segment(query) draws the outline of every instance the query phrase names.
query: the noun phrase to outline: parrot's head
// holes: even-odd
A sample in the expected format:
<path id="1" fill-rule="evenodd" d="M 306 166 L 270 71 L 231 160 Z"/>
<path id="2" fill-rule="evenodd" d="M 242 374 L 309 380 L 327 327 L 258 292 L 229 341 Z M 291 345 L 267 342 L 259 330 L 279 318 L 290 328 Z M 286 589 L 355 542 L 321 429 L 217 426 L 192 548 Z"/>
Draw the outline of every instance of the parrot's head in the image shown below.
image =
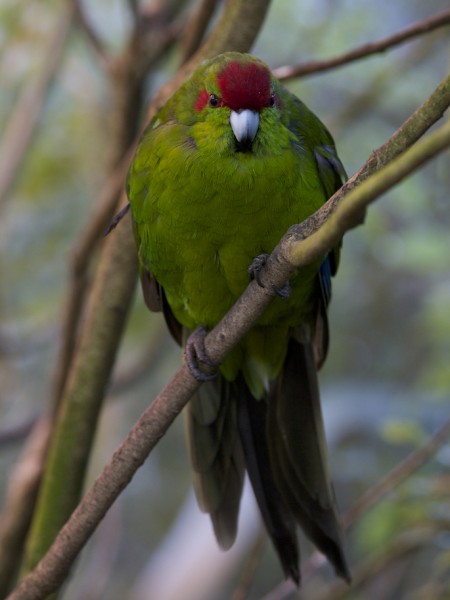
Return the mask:
<path id="1" fill-rule="evenodd" d="M 266 143 L 267 136 L 263 131 L 274 133 L 273 126 L 280 122 L 281 105 L 280 94 L 280 84 L 272 75 L 268 67 L 262 61 L 250 55 L 230 52 L 203 63 L 187 84 L 193 104 L 192 108 L 196 123 L 200 124 L 201 133 L 220 145 L 226 139 L 226 151 L 241 152 L 252 152 L 256 143 Z M 220 133 L 221 139 L 217 139 Z"/>

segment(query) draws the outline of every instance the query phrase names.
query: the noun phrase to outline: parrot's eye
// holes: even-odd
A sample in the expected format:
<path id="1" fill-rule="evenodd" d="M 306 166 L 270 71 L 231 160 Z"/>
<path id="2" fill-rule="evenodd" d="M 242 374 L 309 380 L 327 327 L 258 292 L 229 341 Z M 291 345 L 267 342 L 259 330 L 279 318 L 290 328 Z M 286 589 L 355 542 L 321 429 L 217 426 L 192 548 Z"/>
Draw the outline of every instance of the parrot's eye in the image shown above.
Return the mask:
<path id="1" fill-rule="evenodd" d="M 215 108 L 220 106 L 220 99 L 214 94 L 210 94 L 208 102 L 209 106 Z"/>
<path id="2" fill-rule="evenodd" d="M 269 106 L 272 108 L 275 107 L 280 110 L 281 106 L 280 100 L 278 96 L 275 92 L 271 94 L 269 102 Z"/>

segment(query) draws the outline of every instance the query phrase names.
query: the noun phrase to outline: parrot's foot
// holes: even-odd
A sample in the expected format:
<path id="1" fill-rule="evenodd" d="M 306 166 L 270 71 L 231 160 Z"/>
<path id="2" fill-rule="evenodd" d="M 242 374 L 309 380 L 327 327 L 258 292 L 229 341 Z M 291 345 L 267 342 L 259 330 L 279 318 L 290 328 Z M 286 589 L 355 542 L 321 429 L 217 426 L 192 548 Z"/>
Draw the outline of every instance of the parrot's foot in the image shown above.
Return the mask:
<path id="1" fill-rule="evenodd" d="M 291 291 L 291 287 L 288 279 L 284 284 L 282 288 L 280 288 L 274 285 L 273 288 L 275 292 L 278 296 L 284 300 L 285 300 L 289 299 Z"/>
<path id="2" fill-rule="evenodd" d="M 260 287 L 265 287 L 261 280 L 260 275 L 262 269 L 265 265 L 269 256 L 269 253 L 264 253 L 255 257 L 249 267 L 247 271 L 249 276 L 251 280 L 255 280 Z"/>
<path id="3" fill-rule="evenodd" d="M 251 280 L 255 280 L 260 287 L 265 287 L 261 280 L 260 274 L 262 269 L 265 265 L 269 256 L 269 253 L 263 253 L 254 258 L 251 264 L 248 269 L 248 273 Z M 272 287 L 276 294 L 283 299 L 286 300 L 289 298 L 291 291 L 291 287 L 289 281 L 286 281 L 282 288 L 280 288 L 274 285 Z"/>
<path id="4" fill-rule="evenodd" d="M 185 349 L 186 364 L 194 378 L 201 382 L 210 381 L 217 377 L 217 373 L 206 373 L 200 369 L 202 363 L 212 368 L 216 369 L 219 365 L 211 360 L 208 356 L 206 352 L 204 341 L 207 334 L 208 333 L 205 327 L 200 326 L 190 335 L 186 342 Z"/>

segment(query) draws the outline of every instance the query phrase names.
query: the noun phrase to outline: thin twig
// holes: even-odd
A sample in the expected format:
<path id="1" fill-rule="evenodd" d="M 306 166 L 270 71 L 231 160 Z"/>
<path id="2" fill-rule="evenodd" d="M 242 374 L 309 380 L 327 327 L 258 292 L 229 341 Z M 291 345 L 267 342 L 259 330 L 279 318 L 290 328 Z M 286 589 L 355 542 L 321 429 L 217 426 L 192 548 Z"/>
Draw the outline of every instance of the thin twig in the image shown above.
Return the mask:
<path id="1" fill-rule="evenodd" d="M 377 41 L 364 44 L 335 58 L 317 61 L 312 61 L 307 63 L 294 66 L 284 66 L 276 68 L 273 72 L 278 79 L 285 80 L 318 73 L 333 69 L 384 51 L 416 37 L 432 31 L 450 24 L 450 9 L 418 23 L 414 24 L 395 34 Z"/>
<path id="2" fill-rule="evenodd" d="M 450 416 L 432 435 L 421 447 L 411 453 L 364 494 L 342 515 L 342 525 L 347 528 L 364 512 L 374 505 L 386 494 L 393 490 L 409 477 L 426 462 L 435 455 L 438 450 L 447 442 L 450 435 Z"/>

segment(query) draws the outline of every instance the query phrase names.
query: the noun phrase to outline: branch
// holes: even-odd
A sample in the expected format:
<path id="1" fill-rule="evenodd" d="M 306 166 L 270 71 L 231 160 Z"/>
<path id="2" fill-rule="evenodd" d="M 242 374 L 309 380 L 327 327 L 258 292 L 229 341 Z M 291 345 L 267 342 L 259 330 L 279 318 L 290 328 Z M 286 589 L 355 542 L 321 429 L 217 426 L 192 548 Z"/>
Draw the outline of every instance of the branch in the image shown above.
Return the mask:
<path id="1" fill-rule="evenodd" d="M 109 508 L 185 405 L 200 383 L 193 378 L 188 368 L 183 365 L 137 422 L 59 533 L 48 552 L 33 571 L 24 579 L 10 596 L 10 600 L 39 599 L 57 589 L 64 580 L 72 563 Z M 292 232 L 285 236 L 272 254 L 264 273 L 265 288 L 253 281 L 231 310 L 205 339 L 206 350 L 214 362 L 221 362 L 228 352 L 255 323 L 274 295 L 273 285 L 280 286 L 298 268 L 322 256 L 325 250 L 334 246 L 349 228 L 358 223 L 362 207 L 373 201 L 380 192 L 397 181 L 450 145 L 450 121 L 440 128 L 355 188 L 348 186 L 345 201 L 339 204 L 329 216 L 325 225 L 319 231 L 320 219 L 316 224 L 316 230 L 312 232 L 310 222 L 307 230 L 310 237 L 294 242 Z M 401 174 L 393 176 L 392 172 Z M 119 230 L 129 231 L 123 227 Z"/>
<path id="2" fill-rule="evenodd" d="M 281 80 L 285 80 L 326 71 L 330 70 L 387 50 L 413 38 L 450 24 L 450 9 L 425 20 L 410 26 L 395 34 L 377 41 L 364 44 L 335 58 L 318 61 L 312 61 L 307 63 L 294 66 L 283 66 L 273 70 L 276 77 Z"/>
<path id="3" fill-rule="evenodd" d="M 49 91 L 63 59 L 65 50 L 72 25 L 74 8 L 70 2 L 58 19 L 54 31 L 53 36 L 50 40 L 42 69 L 35 80 L 25 84 L 11 114 L 7 120 L 7 125 L 3 135 L 0 151 L 0 203 L 5 199 L 12 187 L 31 147 L 31 142 L 38 128 L 42 111 L 44 107 Z"/>
<path id="4" fill-rule="evenodd" d="M 331 218 L 325 221 L 322 227 L 311 234 L 309 232 L 313 222 L 316 229 L 317 221 L 322 222 L 326 217 L 328 210 L 319 210 L 311 221 L 306 222 L 304 227 L 293 226 L 289 234 L 281 242 L 281 253 L 285 256 L 287 261 L 297 266 L 311 263 L 322 256 L 332 247 L 339 243 L 342 238 L 342 234 L 360 223 L 360 217 L 369 203 L 380 196 L 417 169 L 448 147 L 450 143 L 450 120 L 435 132 L 409 149 L 384 167 L 376 175 L 364 180 L 359 187 L 354 188 L 353 178 L 348 182 L 351 191 L 347 194 L 345 203 L 341 203 L 340 200 L 344 192 L 339 192 L 330 199 L 331 206 L 340 201 Z"/>
<path id="5" fill-rule="evenodd" d="M 411 453 L 376 484 L 372 487 L 351 506 L 342 516 L 342 525 L 347 528 L 364 512 L 365 512 L 376 503 L 387 493 L 394 489 L 410 476 L 434 455 L 447 441 L 450 436 L 450 418 L 448 418 L 432 435 L 421 447 Z"/>

